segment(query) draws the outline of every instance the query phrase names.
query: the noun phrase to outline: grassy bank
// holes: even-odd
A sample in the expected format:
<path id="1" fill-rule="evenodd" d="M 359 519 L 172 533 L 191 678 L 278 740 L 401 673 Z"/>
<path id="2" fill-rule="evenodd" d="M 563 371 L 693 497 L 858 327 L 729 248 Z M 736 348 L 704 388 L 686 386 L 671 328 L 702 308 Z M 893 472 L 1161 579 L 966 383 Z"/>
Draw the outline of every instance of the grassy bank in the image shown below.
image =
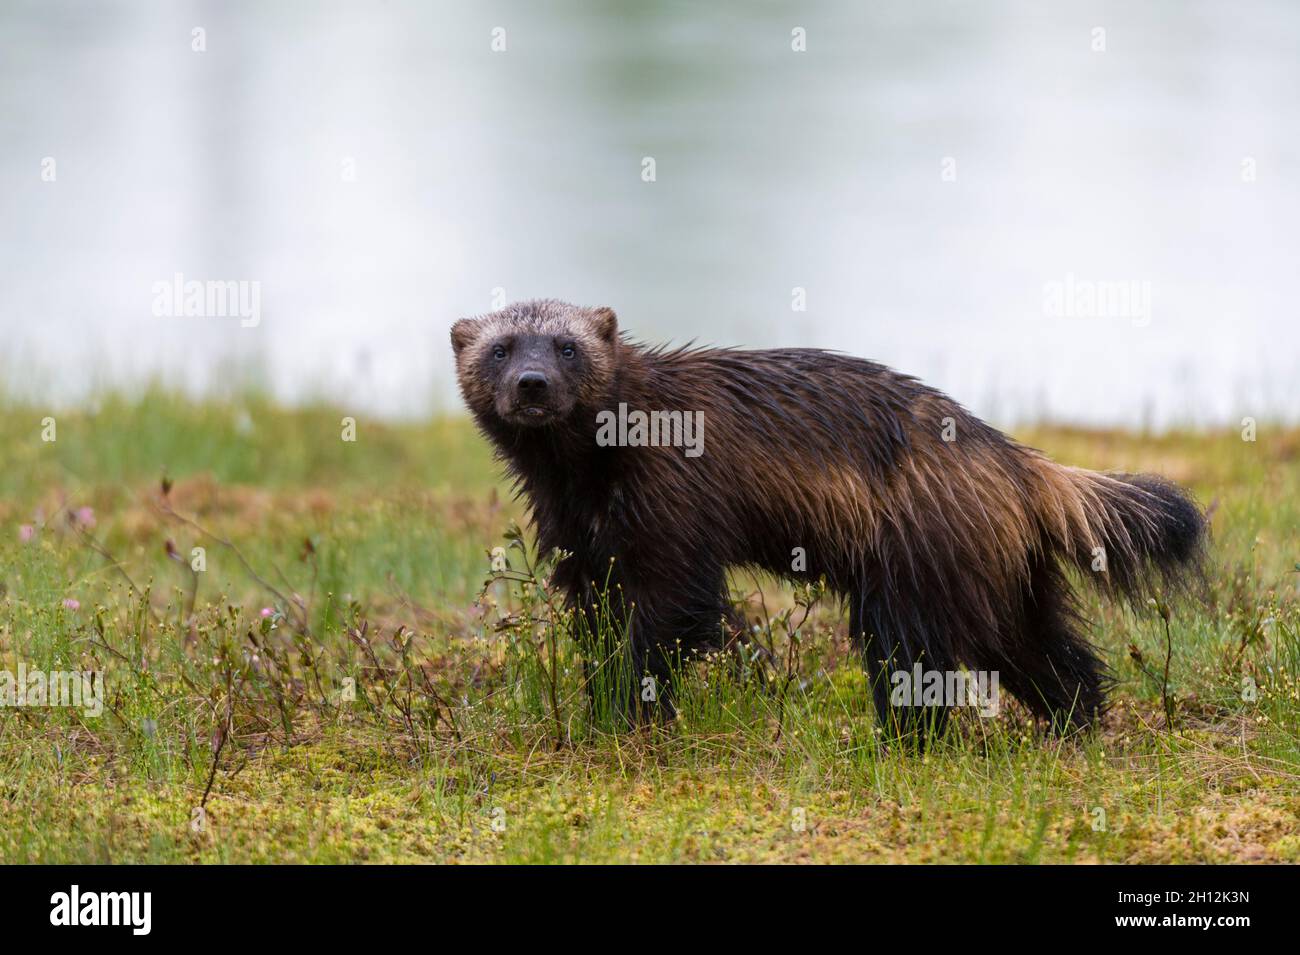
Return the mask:
<path id="1" fill-rule="evenodd" d="M 524 516 L 468 422 L 454 418 L 399 426 L 358 418 L 353 441 L 343 440 L 345 410 L 323 407 L 288 411 L 254 395 L 234 403 L 192 402 L 159 391 L 44 421 L 50 411 L 8 403 L 0 420 L 0 670 L 100 672 L 104 707 L 0 707 L 0 861 L 1300 861 L 1300 432 L 1261 425 L 1253 442 L 1235 432 L 1155 435 L 1042 428 L 1016 435 L 1068 464 L 1163 473 L 1190 486 L 1212 514 L 1213 559 L 1207 591 L 1163 620 L 1087 598 L 1094 637 L 1116 673 L 1115 705 L 1100 731 L 1081 740 L 1050 740 L 1012 704 L 991 720 L 961 712 L 951 735 L 924 757 L 882 745 L 838 607 L 823 600 L 807 613 L 788 589 L 743 575 L 733 582 L 769 658 L 690 665 L 678 721 L 626 734 L 585 704 L 578 654 L 527 554 L 502 536 Z"/>

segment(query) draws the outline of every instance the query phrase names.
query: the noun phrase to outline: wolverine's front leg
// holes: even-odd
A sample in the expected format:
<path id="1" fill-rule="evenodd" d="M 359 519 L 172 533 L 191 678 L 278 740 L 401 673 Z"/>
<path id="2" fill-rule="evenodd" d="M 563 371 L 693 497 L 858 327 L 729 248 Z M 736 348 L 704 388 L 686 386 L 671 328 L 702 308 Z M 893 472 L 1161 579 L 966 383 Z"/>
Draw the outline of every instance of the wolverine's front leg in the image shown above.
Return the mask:
<path id="1" fill-rule="evenodd" d="M 626 728 L 649 720 L 660 708 L 662 690 L 670 681 L 671 668 L 660 654 L 649 650 L 657 645 L 655 601 L 636 598 L 640 591 L 621 568 L 616 574 L 612 564 L 602 577 L 595 577 L 590 568 L 564 575 L 557 581 L 564 588 L 572 615 L 572 634 L 582 658 L 585 690 L 594 718 L 603 724 L 609 716 Z"/>
<path id="2" fill-rule="evenodd" d="M 639 566 L 625 566 L 621 582 L 628 613 L 628 639 L 634 676 L 635 702 L 643 720 L 659 714 L 670 719 L 676 713 L 675 684 L 684 667 L 699 653 L 725 646 L 724 621 L 732 617 L 726 596 L 723 569 L 702 558 L 683 562 L 674 573 L 672 565 L 661 565 L 645 571 Z"/>
<path id="3" fill-rule="evenodd" d="M 608 702 L 630 724 L 644 723 L 657 717 L 672 718 L 675 714 L 674 679 L 696 652 L 722 645 L 722 629 L 727 610 L 721 567 L 703 572 L 704 561 L 650 564 L 630 554 L 616 559 L 605 580 L 597 581 L 588 576 L 578 599 L 580 613 L 575 619 L 577 635 L 584 657 L 589 693 L 596 708 Z"/>

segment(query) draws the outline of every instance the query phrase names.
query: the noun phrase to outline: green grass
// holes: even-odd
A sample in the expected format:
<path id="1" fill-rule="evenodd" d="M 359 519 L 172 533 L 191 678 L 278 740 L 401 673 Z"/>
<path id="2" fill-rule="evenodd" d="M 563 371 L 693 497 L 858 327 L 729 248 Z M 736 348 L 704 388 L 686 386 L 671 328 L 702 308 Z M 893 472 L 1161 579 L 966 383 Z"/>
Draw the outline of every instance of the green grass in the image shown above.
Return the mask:
<path id="1" fill-rule="evenodd" d="M 577 641 L 522 551 L 502 536 L 524 516 L 468 421 L 451 418 L 404 424 L 358 419 L 355 443 L 341 440 L 343 411 L 323 406 L 289 410 L 251 392 L 234 401 L 193 401 L 157 388 L 139 397 L 104 396 L 93 411 L 56 413 L 12 400 L 0 404 L 0 669 L 93 670 L 105 675 L 105 710 L 97 718 L 72 707 L 0 707 L 0 862 L 698 861 L 1041 862 L 1300 861 L 1300 431 L 1261 426 L 1253 443 L 1234 432 L 1149 435 L 1043 427 L 1017 435 L 1067 464 L 1160 472 L 1188 484 L 1212 511 L 1213 559 L 1206 594 L 1173 610 L 1168 693 L 1176 720 L 1168 726 L 1164 701 L 1165 629 L 1157 614 L 1087 601 L 1095 639 L 1116 672 L 1115 706 L 1098 732 L 1066 741 L 1048 737 L 1014 705 L 990 720 L 960 713 L 950 734 L 924 755 L 882 743 L 838 608 L 823 600 L 806 619 L 788 588 L 738 576 L 737 597 L 777 661 L 721 659 L 684 663 L 680 718 L 627 733 L 607 699 L 621 677 L 617 659 L 598 673 L 595 711 L 587 705 Z M 484 590 L 494 546 L 506 546 L 510 568 Z M 42 441 L 42 418 L 56 417 L 57 441 Z M 206 547 L 206 570 L 190 572 L 190 553 Z M 95 523 L 68 519 L 89 506 Z M 349 679 L 356 699 L 339 697 Z"/>

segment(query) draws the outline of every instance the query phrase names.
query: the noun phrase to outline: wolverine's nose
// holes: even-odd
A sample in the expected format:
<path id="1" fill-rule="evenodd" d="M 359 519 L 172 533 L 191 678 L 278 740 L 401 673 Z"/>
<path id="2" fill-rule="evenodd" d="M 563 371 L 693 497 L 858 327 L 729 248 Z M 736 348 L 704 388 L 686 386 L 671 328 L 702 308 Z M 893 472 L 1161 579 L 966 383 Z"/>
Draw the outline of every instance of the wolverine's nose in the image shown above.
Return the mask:
<path id="1" fill-rule="evenodd" d="M 542 373 L 534 371 L 523 372 L 518 381 L 517 386 L 521 398 L 538 398 L 546 393 L 548 385 L 547 379 Z"/>

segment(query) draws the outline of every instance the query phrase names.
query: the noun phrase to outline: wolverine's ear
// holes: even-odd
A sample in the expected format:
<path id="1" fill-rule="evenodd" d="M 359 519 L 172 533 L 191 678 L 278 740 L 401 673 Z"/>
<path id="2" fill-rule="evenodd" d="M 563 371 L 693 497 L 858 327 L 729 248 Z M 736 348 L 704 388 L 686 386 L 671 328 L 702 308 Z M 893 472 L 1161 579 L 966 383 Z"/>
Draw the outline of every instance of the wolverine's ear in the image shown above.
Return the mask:
<path id="1" fill-rule="evenodd" d="M 593 308 L 591 314 L 592 325 L 597 335 L 604 341 L 613 342 L 618 332 L 617 317 L 613 309 L 605 306 Z"/>
<path id="2" fill-rule="evenodd" d="M 451 329 L 451 341 L 455 355 L 459 356 L 463 349 L 472 343 L 479 333 L 479 321 L 474 319 L 461 319 L 454 323 Z"/>

